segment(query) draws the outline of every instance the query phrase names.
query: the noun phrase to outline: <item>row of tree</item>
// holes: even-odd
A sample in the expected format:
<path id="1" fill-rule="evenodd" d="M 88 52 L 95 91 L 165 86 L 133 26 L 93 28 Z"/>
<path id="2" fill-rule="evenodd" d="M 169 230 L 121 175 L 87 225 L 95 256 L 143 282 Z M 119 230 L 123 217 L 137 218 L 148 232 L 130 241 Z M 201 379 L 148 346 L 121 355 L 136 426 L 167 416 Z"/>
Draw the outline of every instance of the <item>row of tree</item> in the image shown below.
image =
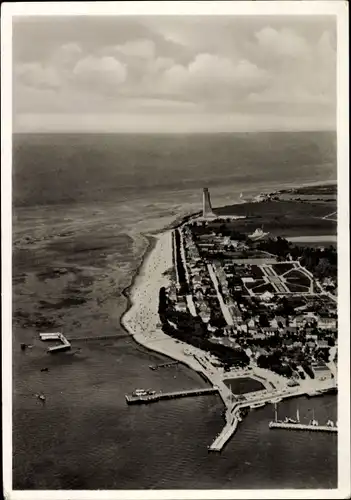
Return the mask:
<path id="1" fill-rule="evenodd" d="M 250 359 L 242 349 L 236 349 L 209 341 L 209 333 L 206 326 L 199 317 L 194 317 L 187 312 L 175 311 L 168 299 L 165 289 L 162 287 L 159 293 L 159 315 L 163 330 L 167 335 L 209 352 L 218 357 L 225 367 L 237 366 L 245 366 L 249 363 Z"/>

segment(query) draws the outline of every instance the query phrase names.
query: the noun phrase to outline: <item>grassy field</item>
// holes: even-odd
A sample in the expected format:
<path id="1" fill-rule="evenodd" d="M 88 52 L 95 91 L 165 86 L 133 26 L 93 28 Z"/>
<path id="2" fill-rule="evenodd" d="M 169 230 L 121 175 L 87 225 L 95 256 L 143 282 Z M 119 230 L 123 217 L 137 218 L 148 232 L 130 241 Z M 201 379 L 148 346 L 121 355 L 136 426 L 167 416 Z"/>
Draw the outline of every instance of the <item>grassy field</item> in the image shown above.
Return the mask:
<path id="1" fill-rule="evenodd" d="M 286 237 L 312 235 L 335 235 L 337 231 L 337 222 L 332 220 L 326 220 L 322 218 L 336 210 L 336 202 L 308 202 L 286 201 L 269 201 L 260 203 L 247 203 L 236 205 L 221 207 L 215 210 L 218 215 L 244 215 L 248 218 L 236 220 L 226 223 L 226 225 L 231 226 L 237 231 L 249 234 L 259 227 L 263 227 L 264 231 L 269 231 L 272 235 Z"/>

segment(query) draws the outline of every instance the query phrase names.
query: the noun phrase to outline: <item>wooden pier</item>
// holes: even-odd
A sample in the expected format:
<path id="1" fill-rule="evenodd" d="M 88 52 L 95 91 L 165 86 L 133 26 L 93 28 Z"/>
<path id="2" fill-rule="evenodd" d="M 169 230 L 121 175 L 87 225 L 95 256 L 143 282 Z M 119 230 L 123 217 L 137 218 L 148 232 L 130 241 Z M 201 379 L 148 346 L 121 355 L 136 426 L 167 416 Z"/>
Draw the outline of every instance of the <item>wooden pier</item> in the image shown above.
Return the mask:
<path id="1" fill-rule="evenodd" d="M 279 422 L 272 421 L 268 424 L 270 429 L 279 429 L 294 430 L 309 431 L 332 432 L 336 433 L 339 429 L 335 426 L 321 425 L 309 425 L 297 423 Z"/>
<path id="2" fill-rule="evenodd" d="M 88 341 L 107 340 L 118 340 L 127 338 L 131 338 L 133 337 L 129 334 L 124 334 L 120 335 L 103 335 L 99 336 L 83 337 L 74 337 L 69 339 L 70 342 Z"/>
<path id="3" fill-rule="evenodd" d="M 226 425 L 221 432 L 216 438 L 214 442 L 208 447 L 208 451 L 211 452 L 221 452 L 221 451 L 225 445 L 236 431 L 239 421 L 237 417 L 234 417 L 230 422 L 226 424 Z"/>
<path id="4" fill-rule="evenodd" d="M 72 347 L 70 343 L 64 335 L 60 332 L 56 332 L 54 333 L 40 333 L 40 338 L 42 341 L 53 340 L 58 340 L 62 343 L 58 345 L 50 348 L 49 348 L 47 352 L 52 353 L 58 352 L 61 351 L 68 350 Z"/>
<path id="5" fill-rule="evenodd" d="M 158 370 L 160 368 L 164 368 L 174 366 L 179 364 L 179 361 L 171 361 L 173 362 L 169 362 L 153 365 L 149 365 L 149 368 L 152 370 Z"/>
<path id="6" fill-rule="evenodd" d="M 126 394 L 125 398 L 128 405 L 135 404 L 147 404 L 155 402 L 162 400 L 168 400 L 196 396 L 218 393 L 218 388 L 205 388 L 189 390 L 178 391 L 172 392 L 157 392 L 154 394 L 150 393 L 143 395 Z"/>

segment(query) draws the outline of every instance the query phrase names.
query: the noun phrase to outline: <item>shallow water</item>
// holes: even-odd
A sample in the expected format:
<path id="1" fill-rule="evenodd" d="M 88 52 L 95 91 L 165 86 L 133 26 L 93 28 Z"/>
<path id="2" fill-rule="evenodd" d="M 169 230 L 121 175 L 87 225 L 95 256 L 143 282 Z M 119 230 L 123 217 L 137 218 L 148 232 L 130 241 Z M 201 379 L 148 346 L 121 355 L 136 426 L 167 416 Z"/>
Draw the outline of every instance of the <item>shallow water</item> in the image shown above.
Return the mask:
<path id="1" fill-rule="evenodd" d="M 335 435 L 300 433 L 269 430 L 268 424 L 273 415 L 271 405 L 251 412 L 240 425 L 237 433 L 220 455 L 208 455 L 207 448 L 223 425 L 223 406 L 218 396 L 206 396 L 161 402 L 147 406 L 127 407 L 124 395 L 137 387 L 171 390 L 206 386 L 203 379 L 183 365 L 152 371 L 148 365 L 166 359 L 139 346 L 131 340 L 74 342 L 71 351 L 51 356 L 38 338 L 39 331 L 60 329 L 69 337 L 92 337 L 104 334 L 125 335 L 119 321 L 127 303 L 123 291 L 129 284 L 147 246 L 147 240 L 140 234 L 161 229 L 182 212 L 201 209 L 201 190 L 205 182 L 211 190 L 214 205 L 229 204 L 237 200 L 241 191 L 256 193 L 265 187 L 336 178 L 334 137 L 327 134 L 257 135 L 206 137 L 163 137 L 122 138 L 118 136 L 16 136 L 14 158 L 14 303 L 13 360 L 14 386 L 13 403 L 14 489 L 264 488 L 335 488 L 337 469 L 337 444 Z M 313 405 L 318 420 L 336 419 L 336 396 L 310 399 L 299 398 L 300 416 L 309 416 Z M 292 400 L 279 404 L 279 412 L 295 415 L 297 402 Z M 48 397 L 44 405 L 34 395 L 41 391 Z M 21 352 L 20 342 L 34 346 Z"/>

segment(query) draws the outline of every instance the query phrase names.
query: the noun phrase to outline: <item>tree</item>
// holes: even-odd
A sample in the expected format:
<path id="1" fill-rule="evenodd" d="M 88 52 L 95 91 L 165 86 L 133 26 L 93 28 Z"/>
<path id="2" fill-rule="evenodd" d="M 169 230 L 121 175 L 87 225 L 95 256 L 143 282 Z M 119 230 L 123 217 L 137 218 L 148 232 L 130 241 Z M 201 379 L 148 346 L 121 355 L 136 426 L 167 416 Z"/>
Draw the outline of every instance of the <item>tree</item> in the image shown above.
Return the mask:
<path id="1" fill-rule="evenodd" d="M 259 317 L 259 322 L 261 327 L 269 327 L 269 321 L 267 315 L 262 313 Z"/>

